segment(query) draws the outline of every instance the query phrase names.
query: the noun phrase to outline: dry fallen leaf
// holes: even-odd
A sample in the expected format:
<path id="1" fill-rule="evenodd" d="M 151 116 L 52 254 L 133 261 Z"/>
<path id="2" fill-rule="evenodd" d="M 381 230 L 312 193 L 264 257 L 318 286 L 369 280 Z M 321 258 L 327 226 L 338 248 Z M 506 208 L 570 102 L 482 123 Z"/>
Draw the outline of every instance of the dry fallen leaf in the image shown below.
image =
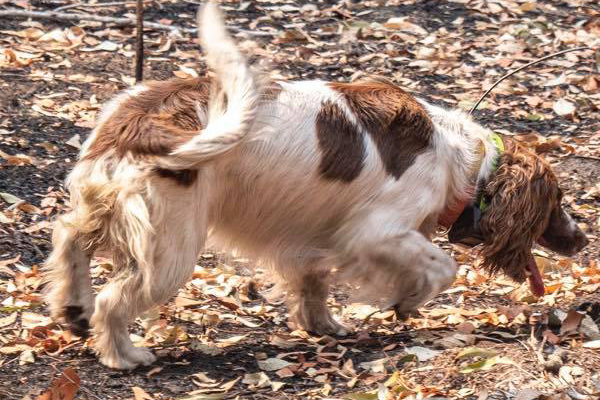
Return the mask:
<path id="1" fill-rule="evenodd" d="M 79 389 L 80 383 L 80 379 L 74 368 L 70 367 L 63 371 L 59 378 L 55 379 L 48 390 L 36 398 L 36 400 L 73 400 Z"/>
<path id="2" fill-rule="evenodd" d="M 9 326 L 16 322 L 18 313 L 16 312 L 13 313 L 5 317 L 0 318 L 0 328 Z"/>
<path id="3" fill-rule="evenodd" d="M 582 347 L 587 348 L 596 349 L 600 349 L 600 340 L 594 340 L 592 341 L 584 342 L 582 346 Z"/>
<path id="4" fill-rule="evenodd" d="M 277 358 L 269 358 L 265 360 L 257 360 L 258 365 L 261 370 L 268 371 L 276 371 L 282 369 L 291 365 L 291 363 L 281 359 Z"/>
<path id="5" fill-rule="evenodd" d="M 66 143 L 68 145 L 73 147 L 77 149 L 81 149 L 80 135 L 78 134 L 76 134 L 70 138 Z"/>
<path id="6" fill-rule="evenodd" d="M 580 325 L 582 320 L 586 313 L 577 312 L 579 311 L 573 309 L 568 312 L 566 317 L 562 323 L 560 330 L 560 334 L 563 335 L 574 332 L 576 332 Z"/>
<path id="7" fill-rule="evenodd" d="M 564 99 L 559 99 L 554 103 L 553 108 L 554 112 L 558 115 L 562 117 L 566 117 L 571 118 L 574 116 L 576 109 L 574 104 Z"/>
<path id="8" fill-rule="evenodd" d="M 141 388 L 136 386 L 131 387 L 132 391 L 133 391 L 135 400 L 154 400 L 153 396 L 152 396 L 146 392 Z"/>
<path id="9" fill-rule="evenodd" d="M 389 29 L 396 29 L 420 35 L 427 35 L 428 32 L 425 29 L 418 25 L 408 21 L 408 17 L 394 17 L 396 18 L 391 18 L 383 25 Z"/>

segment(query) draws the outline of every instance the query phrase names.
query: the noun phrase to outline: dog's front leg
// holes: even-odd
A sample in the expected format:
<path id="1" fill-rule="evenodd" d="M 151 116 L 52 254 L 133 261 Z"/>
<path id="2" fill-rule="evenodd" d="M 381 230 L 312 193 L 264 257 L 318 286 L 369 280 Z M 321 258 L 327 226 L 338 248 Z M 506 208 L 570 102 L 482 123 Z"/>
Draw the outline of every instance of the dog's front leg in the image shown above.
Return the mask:
<path id="1" fill-rule="evenodd" d="M 379 300 L 383 301 L 385 306 L 394 306 L 399 313 L 404 314 L 410 313 L 442 291 L 448 288 L 454 280 L 457 270 L 457 264 L 448 254 L 431 243 L 420 233 L 414 230 L 410 230 L 374 241 L 368 241 L 353 247 L 343 258 L 340 274 L 347 280 L 359 286 L 360 297 Z"/>

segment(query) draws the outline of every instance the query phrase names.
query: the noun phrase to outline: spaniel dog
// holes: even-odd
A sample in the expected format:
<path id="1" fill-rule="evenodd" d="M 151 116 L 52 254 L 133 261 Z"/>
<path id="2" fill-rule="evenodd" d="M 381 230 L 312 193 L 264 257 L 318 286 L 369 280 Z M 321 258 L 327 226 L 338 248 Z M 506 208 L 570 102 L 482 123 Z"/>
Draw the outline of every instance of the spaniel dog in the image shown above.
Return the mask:
<path id="1" fill-rule="evenodd" d="M 47 262 L 48 300 L 52 315 L 63 320 L 76 335 L 83 335 L 92 327 L 101 363 L 122 370 L 152 363 L 156 358 L 149 349 L 132 346 L 127 325 L 144 310 L 168 300 L 189 278 L 209 236 L 225 248 L 238 249 L 272 267 L 272 273 L 283 285 L 291 318 L 303 329 L 324 334 L 345 334 L 345 328 L 335 321 L 325 304 L 331 282 L 351 282 L 362 295 L 374 297 L 406 314 L 452 285 L 458 264 L 429 240 L 439 224 L 450 228 L 451 239 L 473 245 L 481 242 L 483 264 L 492 274 L 500 271 L 519 282 L 529 279 L 534 294 L 544 294 L 543 281 L 530 253 L 534 242 L 570 256 L 586 245 L 586 237 L 561 206 L 561 190 L 548 164 L 507 136 L 496 136 L 461 112 L 444 109 L 412 96 L 386 80 L 376 79 L 347 83 L 269 81 L 247 66 L 246 61 L 227 34 L 216 6 L 208 5 L 200 15 L 200 35 L 213 77 L 142 83 L 116 96 L 104 109 L 67 181 L 73 210 L 57 219 L 53 236 L 54 248 Z M 111 254 L 115 274 L 94 299 L 89 270 L 90 259 L 97 250 Z"/>

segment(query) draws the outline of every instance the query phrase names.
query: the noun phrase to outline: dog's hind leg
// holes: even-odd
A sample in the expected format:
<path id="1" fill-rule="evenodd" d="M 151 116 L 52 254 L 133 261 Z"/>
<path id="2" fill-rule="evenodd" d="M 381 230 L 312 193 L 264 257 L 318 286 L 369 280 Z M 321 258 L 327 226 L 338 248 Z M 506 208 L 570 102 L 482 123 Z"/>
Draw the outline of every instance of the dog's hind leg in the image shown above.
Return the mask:
<path id="1" fill-rule="evenodd" d="M 45 298 L 48 303 L 52 317 L 56 319 L 64 319 L 72 333 L 83 337 L 87 336 L 90 318 L 93 312 L 94 298 L 89 269 L 90 255 L 88 251 L 83 250 L 78 242 L 79 234 L 73 223 L 74 214 L 70 213 L 65 215 L 56 221 L 52 238 L 53 250 L 48 259 L 45 266 L 45 278 L 47 282 Z"/>
<path id="2" fill-rule="evenodd" d="M 116 275 L 102 290 L 97 296 L 92 324 L 96 337 L 95 348 L 103 364 L 109 367 L 119 369 L 132 369 L 139 365 L 148 365 L 155 361 L 155 357 L 149 349 L 134 346 L 129 337 L 128 326 L 138 315 L 154 306 L 165 302 L 177 292 L 192 275 L 199 251 L 204 244 L 206 233 L 206 219 L 198 216 L 203 212 L 198 205 L 202 202 L 194 194 L 192 190 L 186 191 L 173 189 L 164 191 L 156 188 L 156 202 L 161 202 L 162 211 L 151 214 L 153 232 L 146 232 L 151 247 L 146 262 L 141 265 L 135 262 L 128 266 L 115 265 Z"/>
<path id="3" fill-rule="evenodd" d="M 329 272 L 320 272 L 314 271 L 304 275 L 294 282 L 288 282 L 289 289 L 286 299 L 290 315 L 290 320 L 305 330 L 313 333 L 343 336 L 348 333 L 348 329 L 335 320 L 330 311 L 327 305 L 327 299 L 329 292 Z"/>
<path id="4" fill-rule="evenodd" d="M 348 329 L 334 319 L 328 307 L 327 302 L 331 280 L 331 267 L 329 257 L 329 253 L 311 246 L 294 250 L 290 248 L 277 252 L 278 256 L 274 261 L 275 269 L 280 279 L 280 287 L 275 292 L 285 291 L 290 323 L 297 329 L 300 328 L 312 333 L 327 335 L 343 336 L 348 333 Z"/>

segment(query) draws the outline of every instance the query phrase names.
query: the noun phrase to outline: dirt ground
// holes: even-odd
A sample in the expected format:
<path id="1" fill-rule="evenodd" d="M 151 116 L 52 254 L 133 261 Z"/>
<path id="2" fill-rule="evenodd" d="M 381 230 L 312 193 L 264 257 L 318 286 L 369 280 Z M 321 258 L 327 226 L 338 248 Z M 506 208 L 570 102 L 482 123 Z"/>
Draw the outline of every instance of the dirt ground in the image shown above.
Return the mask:
<path id="1" fill-rule="evenodd" d="M 335 288 L 330 304 L 334 312 L 355 331 L 346 338 L 316 337 L 288 328 L 283 304 L 267 300 L 259 293 L 268 286 L 261 273 L 251 273 L 254 262 L 226 254 L 206 253 L 201 259 L 192 280 L 173 301 L 136 322 L 131 331 L 134 341 L 151 346 L 160 357 L 154 365 L 126 372 L 111 370 L 99 364 L 86 341 L 72 336 L 50 321 L 40 296 L 41 278 L 38 270 L 50 250 L 50 221 L 69 205 L 62 183 L 76 160 L 80 143 L 86 138 L 101 105 L 132 82 L 134 31 L 101 23 L 0 17 L 0 399 L 36 399 L 65 375 L 79 377 L 74 391 L 42 399 L 365 399 L 436 398 L 440 399 L 581 400 L 600 398 L 600 261 L 600 53 L 589 49 L 542 63 L 503 82 L 474 115 L 479 122 L 501 133 L 514 135 L 554 164 L 565 191 L 564 203 L 590 238 L 590 245 L 571 260 L 540 249 L 536 252 L 538 265 L 544 269 L 547 295 L 535 300 L 526 289 L 501 277 L 489 278 L 477 269 L 476 254 L 449 246 L 442 235 L 435 241 L 454 255 L 462 266 L 456 284 L 407 321 L 398 321 L 393 313 L 347 302 L 346 288 Z M 450 1 L 268 1 L 224 3 L 228 21 L 243 49 L 276 78 L 349 80 L 365 74 L 379 74 L 438 104 L 468 109 L 488 85 L 508 70 L 555 51 L 586 45 L 600 49 L 600 8 L 595 0 L 509 1 L 460 0 Z M 205 72 L 194 36 L 171 37 L 167 32 L 147 29 L 145 78 L 160 79 Z M 193 29 L 197 5 L 190 1 L 146 1 L 147 20 Z M 77 3 L 69 1 L 0 0 L 0 10 L 19 9 L 46 11 Z M 85 3 L 63 11 L 113 16 L 133 14 L 133 4 L 124 2 L 102 7 Z M 92 268 L 94 285 L 99 288 L 110 274 L 110 260 L 96 259 Z"/>

